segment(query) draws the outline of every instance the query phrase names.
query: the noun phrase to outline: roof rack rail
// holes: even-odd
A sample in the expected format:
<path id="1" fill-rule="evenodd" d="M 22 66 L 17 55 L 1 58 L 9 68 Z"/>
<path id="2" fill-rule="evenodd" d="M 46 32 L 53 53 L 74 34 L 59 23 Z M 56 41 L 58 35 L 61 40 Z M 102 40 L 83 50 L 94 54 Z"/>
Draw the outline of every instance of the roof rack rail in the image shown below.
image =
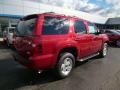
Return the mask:
<path id="1" fill-rule="evenodd" d="M 54 12 L 43 12 L 46 13 L 56 13 Z"/>
<path id="2" fill-rule="evenodd" d="M 62 14 L 54 12 L 44 12 L 44 14 L 48 13 L 59 14 L 63 16 L 67 16 L 77 18 L 79 17 L 71 15 Z"/>
<path id="3" fill-rule="evenodd" d="M 67 15 L 54 12 L 44 12 L 44 14 L 49 13 L 58 14 L 59 16 L 59 14 L 64 16 L 68 16 Z"/>

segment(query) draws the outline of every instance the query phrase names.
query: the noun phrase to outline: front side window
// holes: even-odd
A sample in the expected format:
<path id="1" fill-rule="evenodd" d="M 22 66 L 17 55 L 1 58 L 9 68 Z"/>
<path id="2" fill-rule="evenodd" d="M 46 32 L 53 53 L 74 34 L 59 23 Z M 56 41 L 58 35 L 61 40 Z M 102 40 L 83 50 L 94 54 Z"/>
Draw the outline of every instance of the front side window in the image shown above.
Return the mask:
<path id="1" fill-rule="evenodd" d="M 97 28 L 94 24 L 90 23 L 88 25 L 88 31 L 90 34 L 94 34 L 97 33 Z"/>
<path id="2" fill-rule="evenodd" d="M 84 22 L 82 21 L 78 21 L 78 20 L 74 22 L 74 29 L 75 33 L 85 33 L 86 32 L 86 28 Z"/>
<path id="3" fill-rule="evenodd" d="M 69 29 L 69 20 L 65 18 L 56 17 L 46 16 L 45 15 L 44 20 L 42 31 L 42 34 L 45 35 L 53 35 L 58 34 L 56 35 L 63 34 L 67 34 Z"/>

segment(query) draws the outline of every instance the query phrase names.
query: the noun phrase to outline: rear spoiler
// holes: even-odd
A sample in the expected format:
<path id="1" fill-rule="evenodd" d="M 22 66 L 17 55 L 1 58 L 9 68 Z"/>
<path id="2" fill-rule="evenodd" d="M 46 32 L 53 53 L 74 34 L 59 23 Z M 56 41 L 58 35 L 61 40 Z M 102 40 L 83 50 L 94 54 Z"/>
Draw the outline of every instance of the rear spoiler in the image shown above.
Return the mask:
<path id="1" fill-rule="evenodd" d="M 36 14 L 32 14 L 34 15 L 29 15 L 22 18 L 19 19 L 21 20 L 28 20 L 32 18 L 37 18 L 39 16 Z"/>

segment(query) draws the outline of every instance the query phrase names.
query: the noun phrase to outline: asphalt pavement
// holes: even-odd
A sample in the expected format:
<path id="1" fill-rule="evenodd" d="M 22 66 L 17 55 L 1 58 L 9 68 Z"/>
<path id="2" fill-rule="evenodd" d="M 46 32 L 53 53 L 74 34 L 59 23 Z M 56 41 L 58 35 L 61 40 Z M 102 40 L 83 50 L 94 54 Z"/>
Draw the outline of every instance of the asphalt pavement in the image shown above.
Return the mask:
<path id="1" fill-rule="evenodd" d="M 55 77 L 51 71 L 46 71 L 40 74 L 36 73 L 35 71 L 29 70 L 21 65 L 14 61 L 13 57 L 11 55 L 12 50 L 4 44 L 2 43 L 0 43 L 0 90 L 120 90 L 120 48 L 116 47 L 111 47 L 109 48 L 109 52 L 106 58 L 101 58 L 95 57 L 87 61 L 82 63 L 78 62 L 75 68 L 72 73 L 68 78 L 60 80 Z"/>

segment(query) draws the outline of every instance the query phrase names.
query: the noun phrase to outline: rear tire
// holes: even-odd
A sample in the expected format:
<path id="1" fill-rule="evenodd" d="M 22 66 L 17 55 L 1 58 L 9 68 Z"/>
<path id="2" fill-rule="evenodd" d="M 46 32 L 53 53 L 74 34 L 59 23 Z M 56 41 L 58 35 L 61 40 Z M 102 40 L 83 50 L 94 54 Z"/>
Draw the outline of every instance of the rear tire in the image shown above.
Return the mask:
<path id="1" fill-rule="evenodd" d="M 102 50 L 99 52 L 99 56 L 102 58 L 107 56 L 108 49 L 108 45 L 109 44 L 105 43 L 104 42 Z"/>
<path id="2" fill-rule="evenodd" d="M 58 78 L 60 78 L 60 79 L 68 77 L 72 71 L 74 66 L 75 61 L 75 57 L 70 53 L 68 52 L 63 53 L 61 54 L 58 62 L 55 69 L 55 72 Z"/>

